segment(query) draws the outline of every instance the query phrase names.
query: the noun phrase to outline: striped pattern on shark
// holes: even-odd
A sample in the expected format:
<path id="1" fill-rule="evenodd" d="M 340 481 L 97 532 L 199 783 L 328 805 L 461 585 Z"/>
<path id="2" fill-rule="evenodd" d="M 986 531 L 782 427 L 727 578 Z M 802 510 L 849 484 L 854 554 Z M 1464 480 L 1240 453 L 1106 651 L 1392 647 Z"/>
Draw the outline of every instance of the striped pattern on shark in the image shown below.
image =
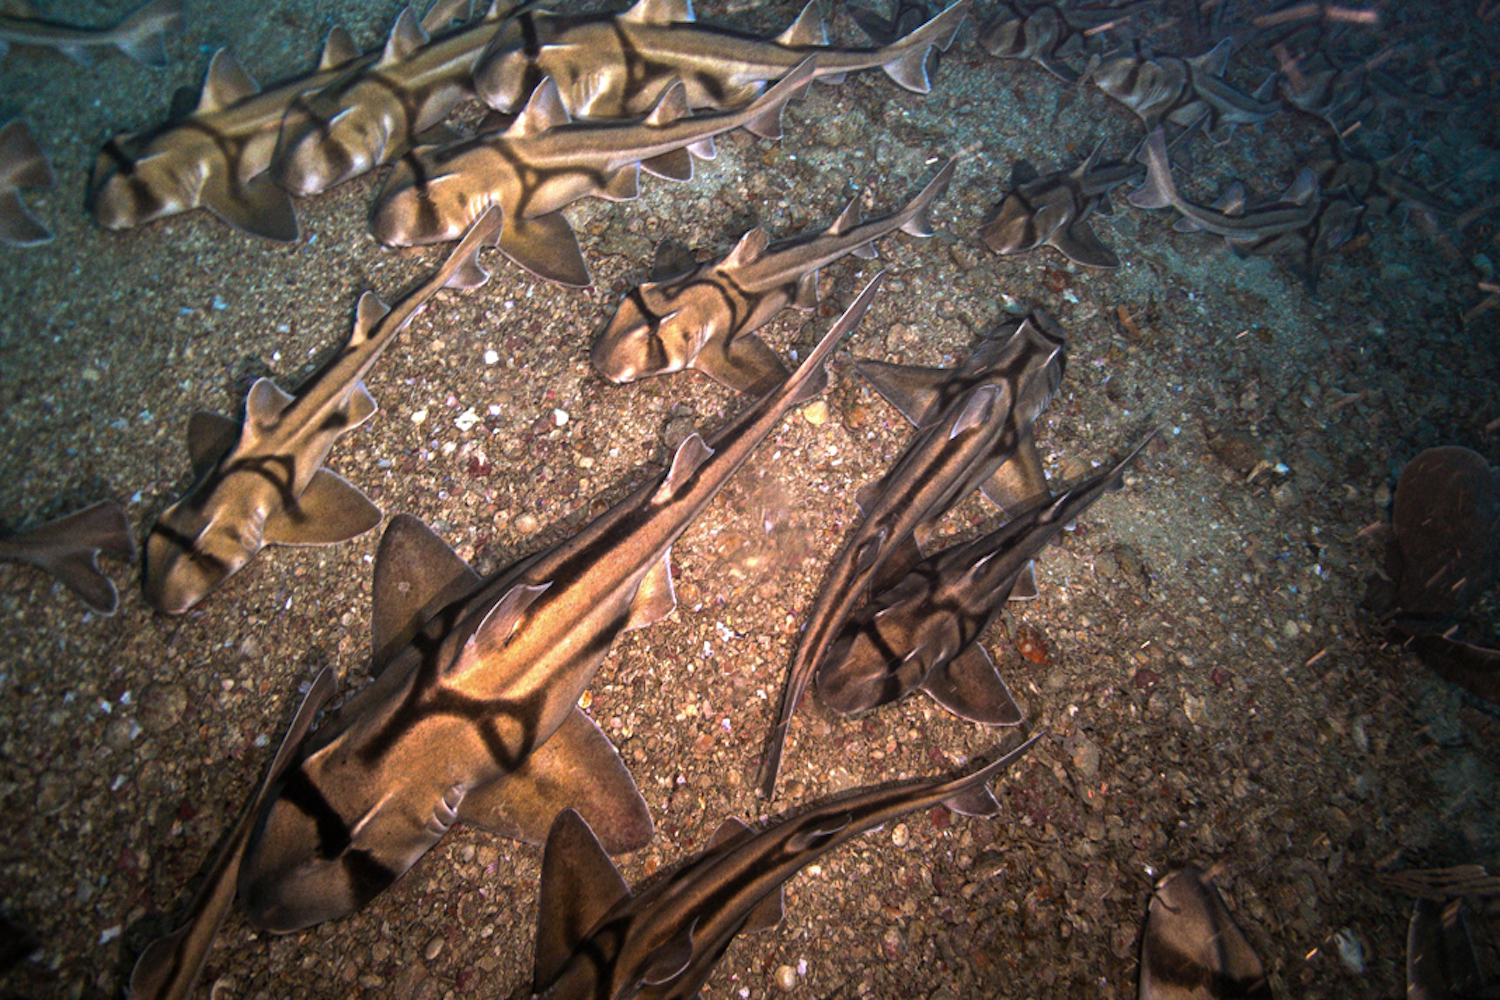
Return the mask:
<path id="1" fill-rule="evenodd" d="M 973 0 L 959 0 L 905 37 L 879 48 L 830 47 L 818 0 L 811 0 L 790 27 L 774 40 L 696 22 L 691 0 L 639 0 L 624 13 L 560 17 L 538 13 L 520 14 L 521 41 L 495 47 L 476 71 L 475 84 L 481 99 L 498 111 L 515 112 L 545 77 L 555 80 L 561 101 L 571 114 L 589 118 L 617 118 L 643 115 L 676 80 L 684 84 L 690 108 L 724 110 L 746 106 L 771 82 L 782 78 L 810 56 L 817 56 L 815 78 L 838 84 L 848 73 L 878 67 L 905 89 L 924 94 L 930 90 L 926 59 L 933 48 L 948 49 Z"/>
<path id="2" fill-rule="evenodd" d="M 30 211 L 22 200 L 18 189 L 25 188 L 51 188 L 55 182 L 52 166 L 26 123 L 18 118 L 0 127 L 0 242 L 13 246 L 25 247 L 43 244 L 53 239 L 53 234 Z"/>
<path id="3" fill-rule="evenodd" d="M 91 49 L 113 48 L 148 66 L 159 67 L 166 64 L 164 37 L 178 28 L 181 22 L 181 0 L 152 0 L 111 28 L 87 28 L 53 22 L 13 13 L 0 14 L 0 59 L 15 45 L 49 48 L 59 52 L 81 65 L 92 64 Z M 17 4 L 8 4 L 13 11 Z"/>
<path id="4" fill-rule="evenodd" d="M 334 693 L 336 682 L 333 667 L 325 667 L 311 683 L 265 776 L 241 812 L 240 818 L 224 841 L 188 907 L 184 924 L 150 943 L 136 961 L 128 986 L 128 1000 L 183 1000 L 192 995 L 213 942 L 235 896 L 241 864 L 259 808 L 273 782 L 293 763 L 318 713 Z"/>
<path id="5" fill-rule="evenodd" d="M 810 84 L 816 65 L 811 57 L 744 109 L 691 116 L 682 85 L 668 88 L 645 119 L 627 122 L 572 122 L 554 82 L 543 82 L 510 127 L 444 146 L 419 149 L 401 159 L 371 212 L 376 237 L 390 246 L 426 245 L 456 239 L 488 206 L 499 205 L 505 218 L 498 248 L 519 265 L 544 279 L 581 288 L 592 283 L 575 234 L 560 210 L 587 196 L 626 201 L 637 196 L 639 170 L 674 180 L 689 180 L 693 174 L 693 159 L 714 156 L 713 137 L 743 127 L 764 138 L 780 138 L 782 107 Z"/>
<path id="6" fill-rule="evenodd" d="M 451 22 L 469 20 L 471 0 L 443 0 L 419 24 L 410 7 L 402 11 L 378 60 L 363 65 L 326 88 L 294 99 L 282 122 L 270 169 L 275 182 L 296 197 L 314 195 L 396 159 L 416 143 L 414 138 L 442 123 L 462 100 L 473 97 L 472 73 L 478 58 L 503 30 L 513 30 L 512 11 L 503 0 L 495 0 L 484 18 L 430 39 L 429 30 L 437 32 Z"/>
<path id="7" fill-rule="evenodd" d="M 773 793 L 790 721 L 803 692 L 851 614 L 887 581 L 898 579 L 923 558 L 913 535 L 919 526 L 936 519 L 978 487 L 1003 509 L 1018 509 L 1047 488 L 1031 436 L 1033 423 L 1060 387 L 1065 366 L 1066 336 L 1049 314 L 1037 313 L 1022 321 L 1002 326 L 979 343 L 962 365 L 952 369 L 930 369 L 864 362 L 855 367 L 918 428 L 890 470 L 856 496 L 864 519 L 847 537 L 825 574 L 794 655 L 758 779 L 760 790 L 768 799 Z"/>
<path id="8" fill-rule="evenodd" d="M 1151 130 L 1167 122 L 1186 127 L 1206 119 L 1207 131 L 1213 136 L 1237 125 L 1261 125 L 1281 110 L 1280 102 L 1270 98 L 1277 77 L 1273 73 L 1254 95 L 1246 95 L 1223 80 L 1234 40 L 1225 38 L 1210 51 L 1192 58 L 1147 55 L 1139 42 L 1102 57 L 1094 57 L 1083 75 L 1108 96 L 1132 110 Z"/>
<path id="9" fill-rule="evenodd" d="M 790 378 L 707 441 L 693 433 L 677 449 L 670 467 L 567 539 L 482 581 L 414 517 L 393 519 L 377 558 L 373 642 L 378 677 L 312 737 L 305 757 L 283 779 L 264 811 L 242 876 L 240 897 L 253 923 L 273 931 L 290 931 L 352 912 L 389 886 L 460 820 L 540 843 L 557 812 L 571 806 L 596 819 L 612 852 L 637 849 L 653 834 L 648 810 L 612 745 L 576 704 L 620 633 L 651 624 L 675 609 L 670 560 L 672 546 L 784 416 L 826 386 L 825 364 L 839 340 L 859 322 L 881 281 L 876 276 Z"/>
<path id="10" fill-rule="evenodd" d="M 648 282 L 629 291 L 599 334 L 591 350 L 594 370 L 617 385 L 693 367 L 736 391 L 759 396 L 785 379 L 787 372 L 779 357 L 754 333 L 788 306 L 809 309 L 816 307 L 819 269 L 849 253 L 867 260 L 875 257 L 874 241 L 898 230 L 923 238 L 932 235 L 931 206 L 951 182 L 957 160 L 952 158 L 908 205 L 889 215 L 862 223 L 856 199 L 824 233 L 771 242 L 761 227 L 748 231 L 727 257 L 672 277 Z"/>
<path id="11" fill-rule="evenodd" d="M 1112 468 L 1080 483 L 1054 499 L 1016 514 L 1001 527 L 969 542 L 952 546 L 923 560 L 896 583 L 877 594 L 849 620 L 818 669 L 816 686 L 825 705 L 844 715 L 859 714 L 921 690 L 948 711 L 964 719 L 988 725 L 1016 725 L 1022 715 L 980 640 L 999 614 L 1025 569 L 1047 544 L 1105 494 L 1122 488 L 1125 470 L 1144 446 L 1144 442 Z"/>
<path id="12" fill-rule="evenodd" d="M 1086 38 L 1069 24 L 1067 11 L 1055 4 L 1047 3 L 1024 7 L 1014 2 L 1002 4 L 999 12 L 979 30 L 979 45 L 991 54 L 1004 60 L 1031 60 L 1066 84 L 1073 85 L 1082 75 L 1067 62 L 1069 57 L 1087 52 Z"/>
<path id="13" fill-rule="evenodd" d="M 102 554 L 133 563 L 137 552 L 135 540 L 123 509 L 114 502 L 100 502 L 82 510 L 20 533 L 0 537 L 0 561 L 25 563 L 43 569 L 79 596 L 92 611 L 105 616 L 114 614 L 118 607 L 118 594 L 115 584 L 98 566 L 98 558 Z"/>
<path id="14" fill-rule="evenodd" d="M 1093 214 L 1112 215 L 1108 194 L 1123 184 L 1140 182 L 1144 175 L 1143 166 L 1132 162 L 1099 164 L 1102 140 L 1077 168 L 1040 175 L 1028 160 L 1020 160 L 1013 166 L 1009 190 L 980 231 L 980 239 L 999 255 L 1015 255 L 1049 244 L 1075 263 L 1101 268 L 1118 268 L 1119 256 L 1102 242 L 1088 221 Z"/>
<path id="15" fill-rule="evenodd" d="M 817 807 L 757 832 L 736 818 L 726 819 L 698 857 L 634 896 L 585 821 L 571 810 L 560 814 L 550 830 L 543 859 L 532 997 L 538 1000 L 627 1000 L 634 997 L 694 999 L 734 937 L 772 929 L 784 920 L 784 884 L 813 861 L 864 833 L 913 812 L 943 804 L 965 816 L 997 816 L 1000 806 L 986 786 L 1026 753 L 1036 736 L 995 761 L 958 778 L 863 791 Z"/>
<path id="16" fill-rule="evenodd" d="M 362 381 L 387 348 L 441 288 L 473 288 L 489 277 L 477 264 L 478 251 L 499 231 L 499 214 L 492 211 L 479 221 L 438 271 L 391 309 L 371 291 L 360 297 L 350 338 L 293 397 L 268 378 L 260 378 L 249 390 L 243 423 L 202 410 L 189 423 L 189 448 L 198 478 L 188 494 L 162 512 L 147 538 L 144 583 L 147 600 L 162 613 L 185 613 L 244 566 L 267 544 L 310 545 L 339 543 L 369 530 L 380 522 L 381 512 L 358 488 L 322 466 L 337 440 L 369 419 L 377 408 Z"/>

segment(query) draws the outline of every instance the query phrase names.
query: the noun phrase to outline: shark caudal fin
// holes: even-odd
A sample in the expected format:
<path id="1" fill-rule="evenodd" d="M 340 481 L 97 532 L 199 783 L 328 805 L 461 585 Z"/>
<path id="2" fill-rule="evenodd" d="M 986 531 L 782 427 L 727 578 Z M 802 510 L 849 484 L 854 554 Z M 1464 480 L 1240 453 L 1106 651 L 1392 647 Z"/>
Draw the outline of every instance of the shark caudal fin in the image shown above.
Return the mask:
<path id="1" fill-rule="evenodd" d="M 959 0 L 907 35 L 885 48 L 891 58 L 881 66 L 884 72 L 894 81 L 907 90 L 923 94 L 930 92 L 931 84 L 927 71 L 928 55 L 934 47 L 944 52 L 948 49 L 969 11 L 971 0 Z"/>
<path id="2" fill-rule="evenodd" d="M 130 15 L 117 26 L 115 45 L 120 51 L 146 65 L 154 67 L 164 67 L 167 61 L 164 41 L 167 34 L 174 31 L 180 26 L 182 18 L 182 0 L 153 0 Z"/>
<path id="3" fill-rule="evenodd" d="M 0 129 L 0 241 L 14 246 L 32 246 L 50 241 L 54 235 L 34 217 L 22 201 L 16 188 L 51 188 L 55 182 L 52 166 L 26 123 L 18 119 L 9 122 Z"/>
<path id="4" fill-rule="evenodd" d="M 935 233 L 930 215 L 932 204 L 945 193 L 954 175 L 958 156 L 949 159 L 939 172 L 902 212 L 903 220 L 899 228 L 910 235 L 921 237 L 930 237 Z"/>
<path id="5" fill-rule="evenodd" d="M 743 127 L 758 137 L 775 140 L 782 137 L 782 113 L 785 106 L 790 100 L 801 95 L 814 79 L 817 57 L 813 55 L 805 59 L 790 71 L 774 86 L 767 90 L 745 110 L 746 121 Z"/>
<path id="6" fill-rule="evenodd" d="M 133 562 L 137 553 L 135 540 L 123 509 L 113 502 L 103 502 L 46 524 L 15 538 L 0 539 L 0 560 L 24 562 L 41 568 L 73 591 L 96 613 L 110 616 L 118 609 L 118 594 L 114 582 L 98 567 L 98 557 L 102 554 Z"/>

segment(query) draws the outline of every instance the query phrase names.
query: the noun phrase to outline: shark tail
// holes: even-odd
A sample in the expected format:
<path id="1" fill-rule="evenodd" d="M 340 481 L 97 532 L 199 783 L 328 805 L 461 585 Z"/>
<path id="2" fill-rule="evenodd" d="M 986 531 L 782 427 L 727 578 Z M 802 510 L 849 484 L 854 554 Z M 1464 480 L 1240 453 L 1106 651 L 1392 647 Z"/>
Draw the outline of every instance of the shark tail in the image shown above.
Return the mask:
<path id="1" fill-rule="evenodd" d="M 815 76 L 817 56 L 813 55 L 805 59 L 790 71 L 774 86 L 767 90 L 745 110 L 746 120 L 743 127 L 758 137 L 775 140 L 782 137 L 782 113 L 786 104 L 792 99 L 801 95 L 811 83 Z"/>
<path id="2" fill-rule="evenodd" d="M 1147 177 L 1143 185 L 1127 195 L 1127 200 L 1136 207 L 1147 209 L 1158 209 L 1178 206 L 1182 199 L 1171 176 L 1171 167 L 1163 130 L 1159 127 L 1152 131 L 1144 143 L 1138 157 L 1147 166 Z"/>
<path id="3" fill-rule="evenodd" d="M 935 233 L 931 219 L 931 205 L 944 194 L 954 175 L 958 156 L 949 159 L 941 170 L 903 211 L 904 218 L 899 228 L 910 235 L 921 237 L 930 237 Z"/>
<path id="4" fill-rule="evenodd" d="M 100 570 L 97 560 L 101 553 L 128 561 L 136 557 L 136 544 L 124 511 L 119 505 L 111 502 L 102 502 L 37 528 L 24 536 L 30 550 L 14 557 L 41 568 L 68 587 L 100 615 L 112 615 L 118 607 L 118 593 L 112 580 Z"/>
<path id="5" fill-rule="evenodd" d="M 8 178 L 12 187 L 51 187 L 54 183 L 54 175 L 50 163 L 25 122 L 17 118 L 0 129 L 0 175 Z M 14 189 L 0 191 L 0 241 L 19 246 L 30 246 L 50 241 L 54 235 L 31 214 Z"/>
<path id="6" fill-rule="evenodd" d="M 891 58 L 880 67 L 892 80 L 907 90 L 923 94 L 930 92 L 931 84 L 927 71 L 928 55 L 933 48 L 945 51 L 949 48 L 958 30 L 967 16 L 972 0 L 959 0 L 908 34 L 885 48 Z"/>
<path id="7" fill-rule="evenodd" d="M 180 25 L 182 18 L 182 0 L 153 0 L 130 15 L 117 26 L 115 45 L 120 51 L 148 66 L 159 67 L 166 65 L 165 36 Z"/>

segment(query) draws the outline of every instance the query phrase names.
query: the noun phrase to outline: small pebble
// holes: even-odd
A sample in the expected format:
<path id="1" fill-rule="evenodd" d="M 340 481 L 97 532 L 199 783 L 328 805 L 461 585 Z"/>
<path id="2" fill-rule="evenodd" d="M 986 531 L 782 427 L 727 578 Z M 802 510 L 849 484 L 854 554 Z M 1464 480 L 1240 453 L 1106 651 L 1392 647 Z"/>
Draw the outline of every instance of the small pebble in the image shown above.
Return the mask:
<path id="1" fill-rule="evenodd" d="M 1196 725 L 1205 725 L 1208 721 L 1208 713 L 1205 699 L 1185 692 L 1183 710 L 1189 721 Z"/>
<path id="2" fill-rule="evenodd" d="M 792 992 L 799 983 L 795 969 L 787 965 L 777 967 L 775 974 L 776 986 L 784 993 Z"/>
<path id="3" fill-rule="evenodd" d="M 423 953 L 426 960 L 430 962 L 438 958 L 442 952 L 445 945 L 445 938 L 440 935 L 435 935 L 430 939 L 425 948 Z"/>
<path id="4" fill-rule="evenodd" d="M 538 519 L 533 515 L 529 513 L 524 513 L 515 519 L 514 524 L 516 530 L 523 536 L 528 536 L 536 532 L 539 527 Z"/>
<path id="5" fill-rule="evenodd" d="M 907 825 L 903 823 L 899 823 L 895 827 L 892 833 L 892 842 L 895 847 L 899 848 L 903 848 L 909 843 L 909 829 Z"/>
<path id="6" fill-rule="evenodd" d="M 819 399 L 805 407 L 802 412 L 804 419 L 813 426 L 821 426 L 826 423 L 829 413 L 828 404 L 823 400 Z"/>

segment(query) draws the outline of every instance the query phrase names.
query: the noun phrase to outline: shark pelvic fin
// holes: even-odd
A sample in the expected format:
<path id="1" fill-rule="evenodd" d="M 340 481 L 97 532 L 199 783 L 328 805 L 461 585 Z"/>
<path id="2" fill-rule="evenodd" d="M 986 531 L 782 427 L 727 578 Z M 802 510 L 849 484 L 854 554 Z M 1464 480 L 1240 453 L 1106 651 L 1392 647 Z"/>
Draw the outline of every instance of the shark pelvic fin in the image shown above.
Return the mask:
<path id="1" fill-rule="evenodd" d="M 986 785 L 980 785 L 955 794 L 943 800 L 943 805 L 953 812 L 964 816 L 984 818 L 993 817 L 1000 812 L 1000 805 Z"/>
<path id="2" fill-rule="evenodd" d="M 756 333 L 740 335 L 726 344 L 721 338 L 711 338 L 690 363 L 690 367 L 703 372 L 722 385 L 757 399 L 785 382 L 790 374 L 781 359 Z"/>
<path id="3" fill-rule="evenodd" d="M 454 659 L 454 669 L 462 672 L 504 649 L 520 624 L 530 606 L 551 587 L 551 581 L 537 585 L 516 583 L 490 609 L 483 620 L 469 637 L 465 645 L 465 655 Z"/>
<path id="4" fill-rule="evenodd" d="M 517 771 L 465 796 L 458 810 L 458 820 L 502 836 L 538 845 L 545 843 L 553 820 L 566 809 L 576 810 L 595 831 L 605 852 L 613 855 L 636 850 L 648 844 L 654 832 L 649 810 L 630 773 L 610 741 L 586 714 L 575 707 L 559 729 L 531 754 Z"/>
<path id="5" fill-rule="evenodd" d="M 574 810 L 563 810 L 551 825 L 543 858 L 538 905 L 539 912 L 533 978 L 535 988 L 541 989 L 556 978 L 577 945 L 603 916 L 618 903 L 631 898 L 630 889 L 586 822 Z"/>
<path id="6" fill-rule="evenodd" d="M 794 307 L 805 310 L 811 310 L 817 306 L 819 299 L 817 288 L 819 274 L 818 270 L 814 269 L 803 274 L 797 281 L 790 303 Z M 872 259 L 878 256 L 873 247 L 873 243 L 866 243 L 851 252 L 853 256 L 863 259 Z"/>
<path id="7" fill-rule="evenodd" d="M 903 213 L 907 216 L 899 228 L 912 236 L 931 237 L 935 231 L 931 217 L 931 207 L 934 201 L 945 193 L 956 171 L 957 156 L 950 158 L 944 166 L 917 196 Z"/>
<path id="8" fill-rule="evenodd" d="M 975 642 L 957 656 L 931 669 L 919 686 L 943 708 L 958 717 L 984 725 L 1003 726 L 1018 725 L 1022 720 L 1022 714 L 988 653 L 979 642 Z"/>
<path id="9" fill-rule="evenodd" d="M 773 40 L 777 44 L 790 47 L 813 46 L 827 46 L 829 42 L 819 0 L 809 0 L 792 24 Z"/>
<path id="10" fill-rule="evenodd" d="M 240 437 L 242 426 L 240 422 L 211 411 L 196 411 L 188 418 L 187 443 L 194 477 L 200 478 L 216 465 L 220 459 L 232 449 Z"/>
<path id="11" fill-rule="evenodd" d="M 390 307 L 374 291 L 366 290 L 357 302 L 355 321 L 349 341 L 351 347 L 368 341 L 372 332 L 383 318 L 390 312 Z"/>
<path id="12" fill-rule="evenodd" d="M 669 471 L 652 498 L 652 503 L 659 504 L 670 502 L 687 486 L 695 474 L 714 453 L 713 449 L 705 443 L 700 434 L 693 432 L 677 448 Z"/>
<path id="13" fill-rule="evenodd" d="M 541 278 L 571 287 L 587 287 L 593 283 L 573 229 L 559 211 L 529 219 L 507 219 L 497 245 L 502 252 L 520 266 Z"/>
<path id="14" fill-rule="evenodd" d="M 806 828 L 787 839 L 785 850 L 790 853 L 799 853 L 816 849 L 826 841 L 846 829 L 853 821 L 853 815 L 848 812 L 820 817 L 815 817 L 813 822 Z"/>
<path id="15" fill-rule="evenodd" d="M 395 654 L 408 645 L 426 622 L 442 608 L 477 586 L 481 577 L 420 519 L 405 513 L 393 517 L 382 538 L 375 562 L 372 621 L 372 666 L 377 673 L 384 668 Z"/>
<path id="16" fill-rule="evenodd" d="M 394 65 L 404 61 L 414 52 L 429 41 L 429 37 L 416 16 L 410 5 L 402 9 L 392 27 L 382 54 L 376 65 L 382 67 Z"/>
<path id="17" fill-rule="evenodd" d="M 319 545 L 339 543 L 358 536 L 378 525 L 382 516 L 380 509 L 360 490 L 327 468 L 317 470 L 295 505 L 279 511 L 266 521 L 264 536 L 266 544 L 297 545 Z"/>
<path id="18" fill-rule="evenodd" d="M 211 114 L 259 92 L 259 86 L 227 48 L 221 48 L 213 54 L 196 109 L 198 114 Z"/>
<path id="19" fill-rule="evenodd" d="M 691 181 L 694 173 L 694 164 L 692 154 L 685 148 L 678 148 L 641 161 L 640 167 L 652 175 L 666 179 L 681 182 Z"/>
<path id="20" fill-rule="evenodd" d="M 324 72 L 346 65 L 359 57 L 360 52 L 348 31 L 341 26 L 335 26 L 329 31 L 319 60 L 318 71 Z"/>
<path id="21" fill-rule="evenodd" d="M 651 568 L 643 579 L 631 604 L 629 617 L 622 630 L 629 631 L 651 625 L 670 614 L 677 606 L 671 570 L 670 547 Z"/>
<path id="22" fill-rule="evenodd" d="M 886 401 L 892 405 L 915 426 L 922 427 L 928 420 L 937 416 L 941 389 L 953 373 L 948 369 L 908 366 L 870 360 L 859 360 L 854 367 L 855 371 L 868 382 Z"/>
<path id="23" fill-rule="evenodd" d="M 694 22 L 695 17 L 691 0 L 639 0 L 626 11 L 616 16 L 621 21 L 641 24 L 664 25 L 680 22 Z"/>
<path id="24" fill-rule="evenodd" d="M 781 924 L 785 917 L 785 883 L 776 888 L 750 911 L 741 927 L 741 933 L 760 933 L 773 929 Z"/>

